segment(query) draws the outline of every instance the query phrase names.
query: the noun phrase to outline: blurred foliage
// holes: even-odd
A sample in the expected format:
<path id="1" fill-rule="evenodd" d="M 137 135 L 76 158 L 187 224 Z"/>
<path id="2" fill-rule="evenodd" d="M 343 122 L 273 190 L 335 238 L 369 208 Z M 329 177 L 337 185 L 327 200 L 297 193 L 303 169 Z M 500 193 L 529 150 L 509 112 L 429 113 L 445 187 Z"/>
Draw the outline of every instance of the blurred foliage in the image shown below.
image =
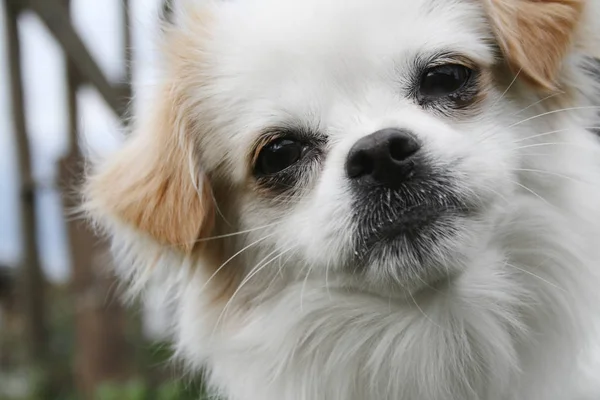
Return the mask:
<path id="1" fill-rule="evenodd" d="M 48 294 L 49 307 L 50 353 L 46 365 L 39 368 L 25 368 L 22 364 L 22 347 L 21 334 L 18 329 L 11 331 L 0 328 L 0 400 L 84 400 L 76 394 L 73 375 L 74 363 L 74 312 L 72 299 L 67 286 L 52 286 Z M 201 400 L 208 399 L 201 383 L 173 378 L 185 375 L 175 370 L 171 361 L 172 353 L 168 344 L 148 342 L 143 336 L 140 327 L 139 314 L 135 311 L 130 311 L 129 325 L 126 333 L 128 342 L 134 346 L 134 364 L 136 368 L 136 378 L 130 382 L 121 384 L 107 383 L 98 388 L 95 398 L 86 400 Z M 11 394 L 11 390 L 7 390 L 8 386 L 15 387 L 12 391 L 20 394 Z"/>
<path id="2" fill-rule="evenodd" d="M 97 393 L 95 400 L 202 400 L 209 398 L 197 389 L 193 389 L 189 386 L 174 382 L 167 382 L 162 384 L 155 388 L 153 388 L 143 381 L 135 381 L 128 384 L 122 385 L 114 385 L 108 384 L 100 388 Z"/>

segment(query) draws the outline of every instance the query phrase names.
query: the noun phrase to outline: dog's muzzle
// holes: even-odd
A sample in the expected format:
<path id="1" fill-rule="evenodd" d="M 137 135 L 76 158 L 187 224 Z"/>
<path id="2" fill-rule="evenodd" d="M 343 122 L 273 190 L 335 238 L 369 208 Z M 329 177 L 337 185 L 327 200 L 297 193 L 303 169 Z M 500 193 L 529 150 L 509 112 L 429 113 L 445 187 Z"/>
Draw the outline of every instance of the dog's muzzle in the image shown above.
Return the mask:
<path id="1" fill-rule="evenodd" d="M 354 240 L 355 256 L 364 263 L 379 253 L 401 253 L 411 256 L 417 260 L 424 260 L 439 237 L 453 234 L 456 219 L 466 216 L 472 212 L 467 199 L 456 189 L 456 181 L 451 171 L 435 165 L 426 154 L 421 143 L 415 134 L 406 130 L 387 128 L 376 132 L 358 140 L 348 153 L 345 167 L 353 199 L 353 221 L 356 227 Z"/>

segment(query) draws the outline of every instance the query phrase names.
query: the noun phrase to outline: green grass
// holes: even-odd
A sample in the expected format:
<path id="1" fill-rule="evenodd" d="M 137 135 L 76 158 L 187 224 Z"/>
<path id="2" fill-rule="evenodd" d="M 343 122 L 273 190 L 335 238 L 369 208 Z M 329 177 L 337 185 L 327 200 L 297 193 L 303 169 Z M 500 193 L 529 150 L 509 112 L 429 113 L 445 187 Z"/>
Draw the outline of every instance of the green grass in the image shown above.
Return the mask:
<path id="1" fill-rule="evenodd" d="M 106 385 L 98 389 L 95 400 L 202 400 L 208 398 L 202 389 L 194 389 L 189 385 L 185 385 L 174 382 L 170 382 L 164 383 L 156 388 L 151 388 L 141 381 L 135 381 L 128 384 L 119 386 L 111 385 Z"/>

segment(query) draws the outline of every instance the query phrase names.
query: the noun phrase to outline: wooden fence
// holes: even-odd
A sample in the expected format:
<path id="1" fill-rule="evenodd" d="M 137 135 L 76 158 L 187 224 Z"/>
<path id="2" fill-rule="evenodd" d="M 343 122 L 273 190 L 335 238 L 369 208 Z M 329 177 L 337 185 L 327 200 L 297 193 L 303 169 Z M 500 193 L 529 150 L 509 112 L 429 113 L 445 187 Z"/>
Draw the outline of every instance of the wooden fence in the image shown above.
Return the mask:
<path id="1" fill-rule="evenodd" d="M 35 13 L 52 34 L 64 53 L 66 82 L 68 86 L 66 101 L 68 105 L 68 152 L 60 162 L 58 187 L 62 189 L 72 265 L 72 293 L 76 307 L 75 322 L 75 349 L 76 359 L 74 371 L 77 388 L 84 398 L 89 398 L 99 382 L 126 379 L 130 373 L 127 346 L 123 335 L 125 315 L 117 301 L 106 302 L 113 284 L 112 278 L 98 272 L 102 263 L 107 263 L 106 247 L 82 221 L 68 217 L 73 206 L 77 206 L 77 198 L 71 195 L 74 187 L 82 179 L 84 161 L 80 147 L 77 123 L 79 119 L 76 94 L 81 86 L 93 86 L 115 114 L 123 119 L 131 92 L 131 58 L 130 7 L 129 0 L 122 0 L 122 30 L 124 37 L 123 60 L 126 68 L 120 83 L 109 82 L 70 20 L 70 0 L 2 0 L 5 11 L 5 34 L 9 64 L 11 111 L 17 153 L 20 188 L 19 211 L 23 249 L 22 259 L 18 271 L 18 307 L 23 320 L 27 359 L 30 364 L 50 372 L 49 360 L 46 285 L 41 266 L 36 235 L 39 219 L 44 216 L 36 214 L 36 183 L 32 174 L 31 145 L 27 129 L 21 58 L 21 45 L 18 32 L 20 15 L 26 12 Z"/>

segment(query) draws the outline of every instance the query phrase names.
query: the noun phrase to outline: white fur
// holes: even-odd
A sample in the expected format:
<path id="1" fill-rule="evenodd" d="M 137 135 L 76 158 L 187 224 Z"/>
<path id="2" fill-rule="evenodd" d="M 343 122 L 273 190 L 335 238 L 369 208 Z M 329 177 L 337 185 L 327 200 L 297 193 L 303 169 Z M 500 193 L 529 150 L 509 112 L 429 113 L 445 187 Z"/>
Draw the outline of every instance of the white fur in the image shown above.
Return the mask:
<path id="1" fill-rule="evenodd" d="M 591 80 L 582 74 L 582 58 L 574 49 L 565 62 L 564 77 L 576 93 L 573 105 L 563 110 L 554 99 L 543 99 L 518 79 L 490 91 L 480 114 L 457 121 L 426 111 L 400 95 L 400 86 L 416 55 L 450 49 L 486 65 L 497 62 L 491 34 L 478 1 L 456 0 L 241 0 L 219 3 L 188 0 L 192 7 L 209 7 L 212 15 L 209 40 L 201 45 L 208 61 L 196 79 L 202 86 L 188 88 L 198 105 L 197 120 L 212 134 L 200 136 L 203 169 L 226 174 L 233 185 L 244 185 L 248 172 L 244 157 L 260 129 L 291 118 L 329 136 L 329 152 L 321 170 L 304 194 L 283 208 L 266 202 L 253 192 L 245 192 L 229 210 L 223 210 L 230 224 L 217 235 L 248 231 L 228 239 L 230 264 L 244 271 L 245 280 L 225 307 L 215 307 L 206 294 L 212 278 L 182 255 L 167 250 L 115 220 L 109 226 L 127 278 L 140 288 L 149 277 L 172 291 L 174 342 L 179 356 L 195 369 L 205 368 L 212 390 L 230 400 L 600 400 L 600 368 L 591 365 L 599 311 L 600 209 L 600 146 L 586 128 L 594 125 L 596 98 Z M 466 191 L 471 191 L 486 205 L 484 219 L 465 221 L 460 236 L 453 237 L 445 250 L 434 248 L 458 276 L 446 286 L 412 291 L 417 281 L 405 279 L 392 264 L 375 267 L 366 282 L 358 281 L 337 266 L 351 255 L 350 202 L 343 168 L 346 152 L 359 138 L 391 125 L 417 133 L 441 167 L 460 157 L 463 161 L 451 170 Z M 180 11 L 177 29 L 187 30 L 192 38 L 201 30 Z M 393 285 L 410 286 L 409 297 L 396 296 Z M 160 254 L 158 269 L 146 274 L 147 260 L 154 259 Z"/>

